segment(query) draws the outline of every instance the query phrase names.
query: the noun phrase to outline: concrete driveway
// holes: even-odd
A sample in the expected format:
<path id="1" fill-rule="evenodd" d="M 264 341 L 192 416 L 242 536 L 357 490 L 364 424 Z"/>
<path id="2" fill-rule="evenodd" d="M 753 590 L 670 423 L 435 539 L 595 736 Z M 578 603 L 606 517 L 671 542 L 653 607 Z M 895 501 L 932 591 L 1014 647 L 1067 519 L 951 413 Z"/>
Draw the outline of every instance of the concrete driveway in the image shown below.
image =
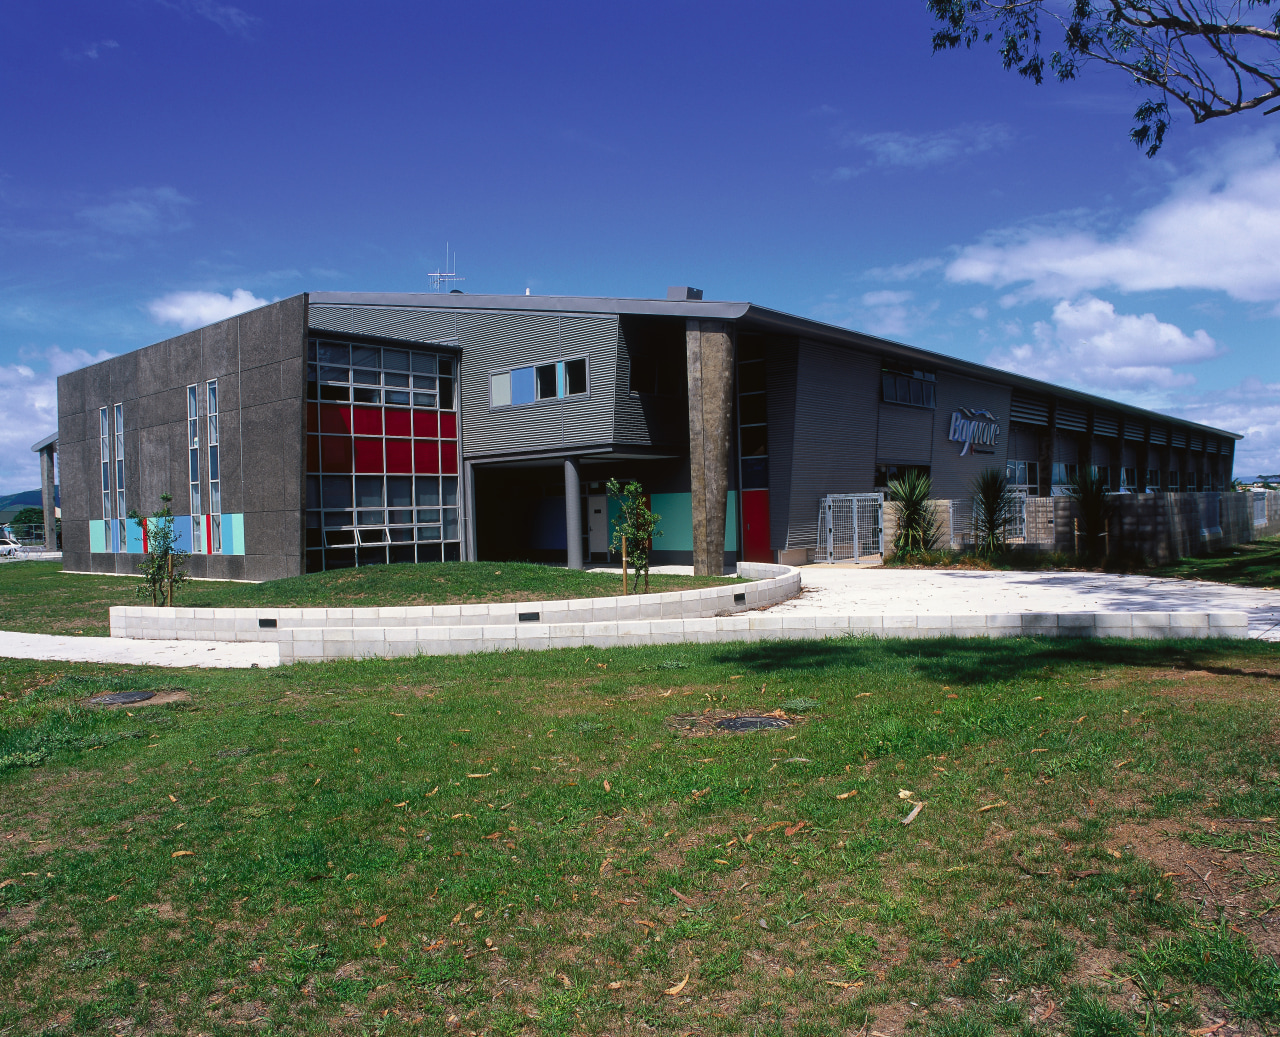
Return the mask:
<path id="1" fill-rule="evenodd" d="M 884 569 L 846 565 L 809 565 L 801 568 L 804 590 L 800 596 L 769 608 L 770 614 L 881 614 L 885 615 L 1103 612 L 1244 611 L 1249 615 L 1251 638 L 1280 642 L 1280 591 L 1250 589 L 1206 582 L 1124 575 L 1063 572 L 1000 572 L 965 570 Z"/>

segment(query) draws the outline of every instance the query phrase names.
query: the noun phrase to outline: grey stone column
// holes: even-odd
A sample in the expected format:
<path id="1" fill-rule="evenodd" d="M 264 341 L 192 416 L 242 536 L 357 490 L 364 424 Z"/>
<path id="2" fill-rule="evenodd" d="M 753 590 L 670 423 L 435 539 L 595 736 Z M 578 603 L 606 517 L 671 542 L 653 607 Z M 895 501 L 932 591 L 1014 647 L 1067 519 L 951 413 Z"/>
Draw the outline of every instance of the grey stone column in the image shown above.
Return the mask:
<path id="1" fill-rule="evenodd" d="M 45 549 L 50 551 L 57 550 L 55 496 L 55 454 L 57 445 L 56 441 L 40 449 L 42 502 L 44 519 Z"/>
<path id="2" fill-rule="evenodd" d="M 571 569 L 583 569 L 581 511 L 580 460 L 576 457 L 567 457 L 564 463 L 567 552 L 567 567 Z"/>
<path id="3" fill-rule="evenodd" d="M 731 324 L 720 321 L 701 321 L 689 319 L 686 324 L 686 344 L 689 399 L 689 440 L 692 496 L 693 558 L 695 575 L 721 575 L 723 569 L 732 415 L 734 345 Z"/>

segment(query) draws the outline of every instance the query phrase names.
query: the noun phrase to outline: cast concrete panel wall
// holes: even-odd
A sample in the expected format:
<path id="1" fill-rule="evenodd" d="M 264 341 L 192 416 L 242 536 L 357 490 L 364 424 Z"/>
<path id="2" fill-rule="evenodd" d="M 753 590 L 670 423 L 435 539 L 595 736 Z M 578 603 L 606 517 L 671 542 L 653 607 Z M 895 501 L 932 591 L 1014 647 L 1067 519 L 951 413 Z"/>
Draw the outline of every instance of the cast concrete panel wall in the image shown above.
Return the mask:
<path id="1" fill-rule="evenodd" d="M 297 296 L 66 375 L 59 379 L 59 428 L 65 568 L 72 571 L 132 573 L 140 556 L 121 553 L 91 554 L 88 548 L 88 521 L 102 518 L 98 444 L 98 407 L 124 403 L 126 508 L 148 514 L 160 506 L 160 493 L 171 492 L 175 515 L 190 514 L 187 442 L 187 385 L 200 384 L 202 438 L 205 434 L 205 382 L 218 381 L 222 514 L 244 514 L 246 555 L 193 555 L 188 567 L 192 577 L 267 580 L 301 573 L 304 532 L 302 522 L 306 316 L 306 297 Z M 202 500 L 208 505 L 207 444 L 201 439 Z"/>

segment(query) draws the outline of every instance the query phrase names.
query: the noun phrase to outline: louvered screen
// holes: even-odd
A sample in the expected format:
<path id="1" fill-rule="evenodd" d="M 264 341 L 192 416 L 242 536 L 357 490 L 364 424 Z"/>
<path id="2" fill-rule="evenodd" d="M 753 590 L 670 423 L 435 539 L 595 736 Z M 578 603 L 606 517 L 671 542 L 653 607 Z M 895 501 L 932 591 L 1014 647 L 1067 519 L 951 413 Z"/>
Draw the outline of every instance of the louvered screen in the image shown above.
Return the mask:
<path id="1" fill-rule="evenodd" d="M 1119 423 L 1118 418 L 1113 415 L 1096 414 L 1094 424 L 1094 433 L 1099 436 L 1114 437 L 1118 436 L 1119 432 Z"/>
<path id="2" fill-rule="evenodd" d="M 1168 431 L 1167 427 L 1159 425 L 1153 425 L 1151 428 L 1151 435 L 1150 442 L 1154 445 L 1167 445 L 1168 441 Z"/>
<path id="3" fill-rule="evenodd" d="M 1144 424 L 1127 420 L 1124 429 L 1124 438 L 1127 440 L 1140 441 L 1144 441 L 1146 429 Z"/>
<path id="4" fill-rule="evenodd" d="M 1185 448 L 1187 444 L 1187 438 L 1184 430 L 1174 429 L 1171 435 L 1171 445 L 1175 448 Z"/>
<path id="5" fill-rule="evenodd" d="M 1201 451 L 1203 448 L 1203 438 L 1201 435 L 1193 433 L 1189 439 L 1189 446 L 1192 451 Z"/>
<path id="6" fill-rule="evenodd" d="M 1057 408 L 1056 423 L 1057 428 L 1062 430 L 1083 432 L 1087 431 L 1087 414 L 1083 409 L 1061 405 Z"/>
<path id="7" fill-rule="evenodd" d="M 1011 400 L 1010 409 L 1011 420 L 1026 424 L 1039 425 L 1047 425 L 1049 410 L 1047 401 L 1014 394 Z"/>

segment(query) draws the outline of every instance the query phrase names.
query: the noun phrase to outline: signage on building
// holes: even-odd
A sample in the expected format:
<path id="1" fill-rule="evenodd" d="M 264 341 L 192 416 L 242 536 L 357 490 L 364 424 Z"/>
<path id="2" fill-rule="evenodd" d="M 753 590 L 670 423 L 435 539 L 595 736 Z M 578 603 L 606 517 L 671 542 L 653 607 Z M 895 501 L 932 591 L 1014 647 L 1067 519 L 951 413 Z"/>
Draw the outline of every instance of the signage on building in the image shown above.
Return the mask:
<path id="1" fill-rule="evenodd" d="M 949 436 L 950 441 L 963 444 L 959 454 L 963 456 L 971 452 L 988 454 L 994 453 L 1000 430 L 999 419 L 985 409 L 960 408 L 952 414 Z"/>

